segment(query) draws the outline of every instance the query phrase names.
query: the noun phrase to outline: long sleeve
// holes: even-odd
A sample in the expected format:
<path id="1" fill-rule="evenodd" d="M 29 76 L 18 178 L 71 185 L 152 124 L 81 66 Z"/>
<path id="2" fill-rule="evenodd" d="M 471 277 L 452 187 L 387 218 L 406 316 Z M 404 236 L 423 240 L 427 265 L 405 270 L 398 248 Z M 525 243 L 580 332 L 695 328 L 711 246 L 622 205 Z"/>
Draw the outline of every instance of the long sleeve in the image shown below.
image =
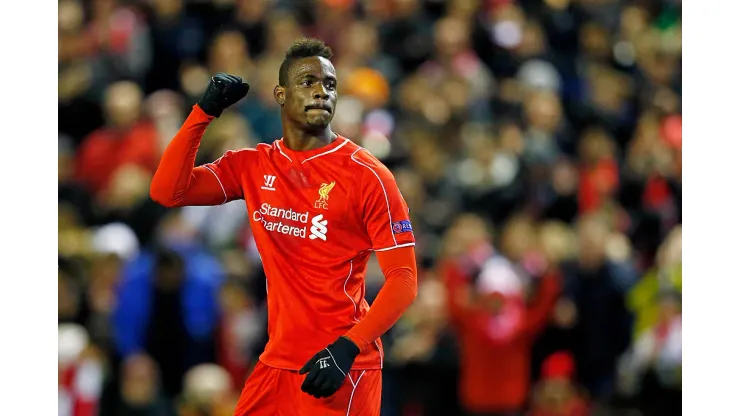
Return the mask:
<path id="1" fill-rule="evenodd" d="M 445 286 L 446 299 L 447 309 L 453 324 L 456 325 L 464 323 L 468 306 L 466 301 L 468 297 L 466 293 L 468 286 L 465 281 L 465 278 L 457 265 L 451 259 L 443 262 L 440 268 Z"/>
<path id="2" fill-rule="evenodd" d="M 203 135 L 207 127 L 214 118 L 204 113 L 196 104 L 179 131 L 167 147 L 164 152 L 158 168 L 154 175 L 150 189 L 150 195 L 153 200 L 162 205 L 169 207 L 175 207 L 191 205 L 218 205 L 241 197 L 241 191 L 233 179 L 233 169 L 230 164 L 229 156 L 236 152 L 229 152 L 220 159 L 212 164 L 198 167 L 194 167 L 196 155 Z"/>
<path id="3" fill-rule="evenodd" d="M 532 303 L 528 310 L 527 315 L 525 331 L 529 336 L 535 336 L 543 329 L 546 324 L 560 293 L 560 276 L 555 272 L 551 272 L 542 277 L 542 282 L 538 292 L 536 293 Z"/>
<path id="4" fill-rule="evenodd" d="M 122 271 L 122 279 L 117 291 L 115 307 L 112 313 L 112 332 L 113 340 L 117 353 L 124 357 L 139 352 L 144 348 L 145 328 L 150 315 L 151 297 L 151 285 L 149 285 L 151 271 L 154 266 L 154 258 L 150 253 L 144 252 L 129 263 Z"/>
<path id="5" fill-rule="evenodd" d="M 417 273 L 415 253 L 413 246 L 408 246 L 386 251 L 377 252 L 377 258 L 386 280 L 380 291 L 364 319 L 353 327 L 345 336 L 351 340 L 364 352 L 372 343 L 393 326 L 415 299 L 417 292 Z"/>

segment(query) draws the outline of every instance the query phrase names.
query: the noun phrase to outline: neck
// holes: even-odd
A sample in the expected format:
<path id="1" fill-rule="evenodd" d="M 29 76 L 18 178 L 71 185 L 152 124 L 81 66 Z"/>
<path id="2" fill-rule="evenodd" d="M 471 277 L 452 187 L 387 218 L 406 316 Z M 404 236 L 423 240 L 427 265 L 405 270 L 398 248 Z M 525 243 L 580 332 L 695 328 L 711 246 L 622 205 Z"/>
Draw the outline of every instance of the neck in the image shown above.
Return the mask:
<path id="1" fill-rule="evenodd" d="M 316 149 L 327 145 L 337 138 L 337 136 L 328 126 L 322 130 L 309 130 L 309 131 L 294 127 L 288 126 L 284 124 L 283 132 L 285 145 L 291 150 L 302 151 Z"/>

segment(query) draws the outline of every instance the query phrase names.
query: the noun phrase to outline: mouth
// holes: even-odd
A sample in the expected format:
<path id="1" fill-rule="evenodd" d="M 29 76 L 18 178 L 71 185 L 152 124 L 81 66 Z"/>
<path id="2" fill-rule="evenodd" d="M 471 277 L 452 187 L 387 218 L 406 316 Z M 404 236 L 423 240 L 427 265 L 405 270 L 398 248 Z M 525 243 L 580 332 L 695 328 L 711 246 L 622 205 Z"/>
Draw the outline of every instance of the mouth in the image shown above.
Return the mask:
<path id="1" fill-rule="evenodd" d="M 317 111 L 324 111 L 330 114 L 331 114 L 331 107 L 327 104 L 312 104 L 314 105 L 310 105 L 306 106 L 306 110 L 307 112 L 312 110 Z"/>

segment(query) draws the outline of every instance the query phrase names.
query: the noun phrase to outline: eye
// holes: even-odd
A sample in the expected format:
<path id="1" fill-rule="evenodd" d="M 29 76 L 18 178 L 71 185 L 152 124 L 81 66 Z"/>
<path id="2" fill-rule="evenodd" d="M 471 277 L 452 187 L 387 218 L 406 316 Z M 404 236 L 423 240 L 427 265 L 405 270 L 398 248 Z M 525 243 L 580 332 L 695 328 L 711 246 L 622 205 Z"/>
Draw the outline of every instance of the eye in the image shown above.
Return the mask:
<path id="1" fill-rule="evenodd" d="M 309 87 L 311 85 L 311 81 L 309 80 L 306 80 L 302 81 L 300 85 L 305 87 Z"/>
<path id="2" fill-rule="evenodd" d="M 326 84 L 326 88 L 331 90 L 335 90 L 336 88 L 336 84 L 333 82 L 327 82 Z"/>

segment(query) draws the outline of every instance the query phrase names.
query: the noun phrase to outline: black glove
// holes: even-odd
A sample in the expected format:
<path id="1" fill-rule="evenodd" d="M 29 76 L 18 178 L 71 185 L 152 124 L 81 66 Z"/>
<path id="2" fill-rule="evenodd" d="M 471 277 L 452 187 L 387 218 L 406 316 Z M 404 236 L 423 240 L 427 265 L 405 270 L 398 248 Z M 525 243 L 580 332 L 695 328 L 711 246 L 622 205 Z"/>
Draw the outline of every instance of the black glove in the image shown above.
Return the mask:
<path id="1" fill-rule="evenodd" d="M 332 396 L 342 385 L 350 370 L 355 359 L 360 352 L 360 350 L 353 342 L 346 338 L 341 337 L 325 349 L 316 354 L 300 369 L 299 374 L 304 374 L 308 373 L 301 387 L 302 391 L 316 398 L 324 398 Z"/>
<path id="2" fill-rule="evenodd" d="M 223 110 L 234 104 L 246 96 L 249 90 L 250 86 L 241 79 L 240 77 L 223 73 L 218 73 L 213 76 L 202 97 L 197 104 L 205 113 L 211 116 L 219 117 Z"/>

